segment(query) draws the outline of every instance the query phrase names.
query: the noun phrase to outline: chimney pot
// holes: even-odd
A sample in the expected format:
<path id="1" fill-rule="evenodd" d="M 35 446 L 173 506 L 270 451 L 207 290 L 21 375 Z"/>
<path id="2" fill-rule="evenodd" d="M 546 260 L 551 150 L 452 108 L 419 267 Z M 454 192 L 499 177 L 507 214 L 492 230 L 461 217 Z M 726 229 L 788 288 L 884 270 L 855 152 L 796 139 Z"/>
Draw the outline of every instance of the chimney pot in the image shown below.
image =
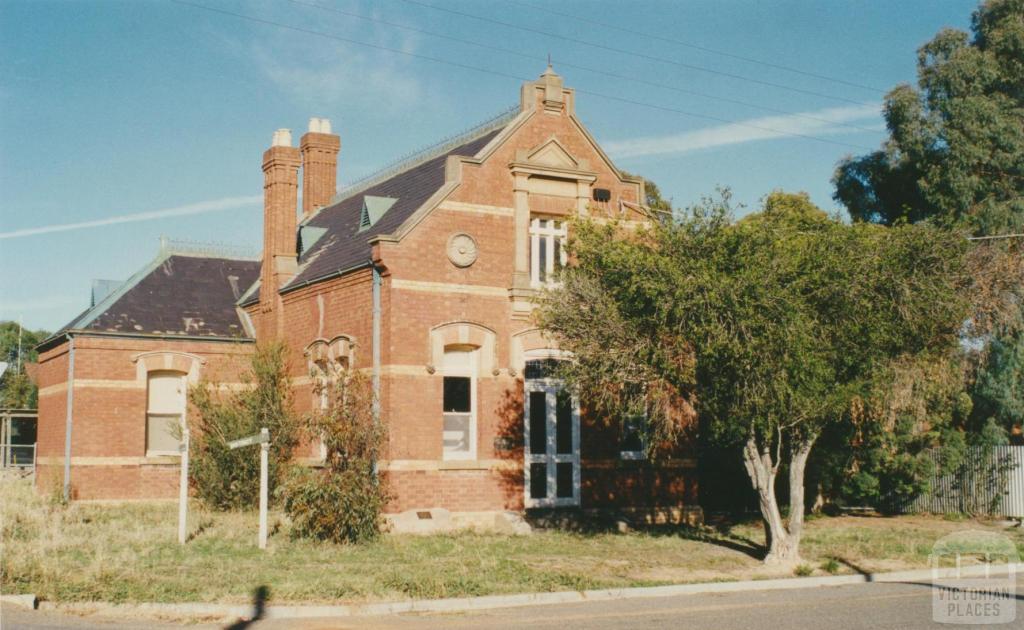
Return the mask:
<path id="1" fill-rule="evenodd" d="M 282 128 L 275 131 L 273 135 L 272 146 L 279 146 L 290 147 L 292 142 L 291 135 L 291 130 Z"/>
<path id="2" fill-rule="evenodd" d="M 327 205 L 336 192 L 337 164 L 337 156 L 340 150 L 340 137 L 332 134 L 330 121 L 326 118 L 312 117 L 309 120 L 308 132 L 301 137 L 299 146 L 302 157 L 303 216 L 308 217 L 319 208 Z"/>

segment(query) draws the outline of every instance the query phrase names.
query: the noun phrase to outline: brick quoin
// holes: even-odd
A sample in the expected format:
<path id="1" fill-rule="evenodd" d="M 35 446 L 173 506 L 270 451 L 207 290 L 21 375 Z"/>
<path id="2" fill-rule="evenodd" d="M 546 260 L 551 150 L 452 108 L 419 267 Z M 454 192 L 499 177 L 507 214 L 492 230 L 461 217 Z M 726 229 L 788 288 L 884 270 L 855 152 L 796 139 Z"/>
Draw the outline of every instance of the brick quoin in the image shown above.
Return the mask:
<path id="1" fill-rule="evenodd" d="M 556 349 L 535 329 L 516 249 L 531 215 L 565 220 L 578 211 L 603 219 L 645 222 L 642 180 L 627 177 L 615 168 L 575 116 L 575 96 L 550 69 L 539 80 L 523 85 L 520 109 L 470 154 L 446 157 L 443 185 L 400 221 L 392 221 L 383 233 L 329 232 L 322 239 L 360 239 L 371 244 L 370 255 L 353 268 L 307 280 L 305 274 L 322 257 L 331 255 L 327 245 L 307 256 L 294 250 L 295 232 L 332 217 L 336 224 L 358 225 L 362 203 L 346 205 L 346 192 L 334 198 L 340 140 L 325 121 L 313 119 L 297 150 L 279 134 L 262 158 L 265 177 L 264 253 L 257 297 L 240 300 L 258 340 L 281 339 L 286 345 L 298 412 L 310 412 L 314 404 L 309 347 L 343 338 L 351 342 L 351 369 L 373 371 L 373 262 L 381 276 L 380 407 L 389 438 L 381 469 L 394 497 L 388 512 L 442 508 L 457 512 L 523 510 L 525 501 L 523 436 L 524 364 L 526 352 Z M 145 388 L 76 386 L 72 477 L 76 498 L 155 498 L 175 495 L 174 463 L 127 460 L 144 456 Z M 682 444 L 664 462 L 630 461 L 619 457 L 619 424 L 583 412 L 580 433 L 580 508 L 681 509 L 696 507 L 697 491 L 692 444 Z M 476 339 L 494 339 L 476 381 L 477 425 L 476 460 L 468 462 L 445 461 L 443 453 L 442 376 L 432 340 L 439 335 L 466 335 L 471 328 Z M 132 381 L 138 377 L 132 354 L 153 350 L 172 350 L 203 357 L 202 375 L 234 382 L 253 347 L 252 341 L 206 342 L 82 337 L 76 347 L 76 379 Z M 39 490 L 62 479 L 67 361 L 66 342 L 40 356 L 40 458 Z M 459 266 L 450 259 L 449 243 L 455 234 L 468 234 L 477 244 L 473 263 Z M 609 190 L 609 202 L 593 202 L 594 188 Z M 300 169 L 303 189 L 302 211 L 299 217 L 297 194 Z M 307 439 L 299 456 L 316 456 L 312 443 Z M 119 458 L 102 466 L 102 458 Z"/>

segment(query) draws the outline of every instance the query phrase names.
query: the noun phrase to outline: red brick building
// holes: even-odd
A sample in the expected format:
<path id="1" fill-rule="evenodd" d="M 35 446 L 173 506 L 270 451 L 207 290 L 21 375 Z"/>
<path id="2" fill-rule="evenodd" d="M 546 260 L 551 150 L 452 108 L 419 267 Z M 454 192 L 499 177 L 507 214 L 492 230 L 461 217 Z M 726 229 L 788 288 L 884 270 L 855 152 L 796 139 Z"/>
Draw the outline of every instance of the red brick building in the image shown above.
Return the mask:
<path id="1" fill-rule="evenodd" d="M 532 298 L 565 264 L 566 220 L 574 213 L 635 222 L 646 220 L 642 180 L 622 175 L 574 114 L 575 95 L 550 68 L 536 81 L 523 85 L 518 109 L 382 174 L 335 193 L 339 140 L 326 120 L 314 119 L 296 149 L 287 130 L 278 131 L 262 159 L 265 176 L 264 238 L 262 263 L 169 252 L 40 347 L 40 487 L 68 482 L 77 498 L 173 497 L 174 443 L 156 427 L 159 420 L 187 415 L 179 389 L 203 375 L 231 386 L 239 358 L 250 351 L 254 339 L 282 338 L 290 349 L 297 402 L 306 409 L 318 404 L 314 384 L 348 368 L 371 373 L 389 435 L 386 460 L 380 463 L 395 496 L 392 512 L 440 508 L 468 516 L 551 507 L 662 509 L 676 516 L 696 509 L 696 474 L 691 457 L 649 463 L 638 434 L 614 424 L 580 416 L 580 405 L 550 375 L 550 362 L 565 358 L 531 321 Z M 298 186 L 302 185 L 302 209 L 297 212 Z"/>

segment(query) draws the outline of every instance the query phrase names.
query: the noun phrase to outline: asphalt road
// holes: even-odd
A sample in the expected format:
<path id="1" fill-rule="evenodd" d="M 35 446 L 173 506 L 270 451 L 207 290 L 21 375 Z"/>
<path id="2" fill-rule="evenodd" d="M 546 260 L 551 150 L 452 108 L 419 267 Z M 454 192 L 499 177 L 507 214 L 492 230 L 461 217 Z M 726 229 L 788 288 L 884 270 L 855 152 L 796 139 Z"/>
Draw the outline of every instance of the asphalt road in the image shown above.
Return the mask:
<path id="1" fill-rule="evenodd" d="M 877 584 L 811 588 L 794 590 L 683 596 L 513 608 L 460 614 L 422 615 L 305 620 L 266 620 L 235 624 L 235 629 L 270 630 L 330 630 L 370 628 L 391 629 L 545 628 L 598 630 L 632 628 L 656 628 L 730 630 L 770 629 L 841 630 L 895 628 L 910 630 L 954 627 L 932 621 L 932 590 L 929 584 Z M 167 628 L 174 625 L 156 622 L 118 621 L 62 616 L 51 612 L 31 611 L 5 606 L 0 621 L 3 630 L 37 630 L 62 629 L 95 630 Z M 997 628 L 1024 628 L 1024 595 L 1018 595 L 1015 603 L 1018 610 L 1014 623 L 990 627 Z M 233 626 L 190 624 L 190 628 L 220 628 Z M 1019 580 L 1017 592 L 1024 593 L 1024 580 Z"/>

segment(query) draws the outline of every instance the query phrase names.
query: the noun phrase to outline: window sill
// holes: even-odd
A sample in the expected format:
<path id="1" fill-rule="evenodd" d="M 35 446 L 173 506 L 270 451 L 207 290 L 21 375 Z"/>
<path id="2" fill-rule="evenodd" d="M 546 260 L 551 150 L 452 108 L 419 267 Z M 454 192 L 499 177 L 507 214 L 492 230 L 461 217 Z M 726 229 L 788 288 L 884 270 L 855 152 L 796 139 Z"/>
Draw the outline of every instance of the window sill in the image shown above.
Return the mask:
<path id="1" fill-rule="evenodd" d="M 624 461 L 636 461 L 647 460 L 646 453 L 639 451 L 624 451 L 620 453 L 620 459 Z"/>
<path id="2" fill-rule="evenodd" d="M 491 462 L 483 460 L 471 459 L 465 459 L 463 460 L 443 460 L 438 463 L 438 470 L 442 471 L 455 470 L 487 470 L 491 468 Z"/>

